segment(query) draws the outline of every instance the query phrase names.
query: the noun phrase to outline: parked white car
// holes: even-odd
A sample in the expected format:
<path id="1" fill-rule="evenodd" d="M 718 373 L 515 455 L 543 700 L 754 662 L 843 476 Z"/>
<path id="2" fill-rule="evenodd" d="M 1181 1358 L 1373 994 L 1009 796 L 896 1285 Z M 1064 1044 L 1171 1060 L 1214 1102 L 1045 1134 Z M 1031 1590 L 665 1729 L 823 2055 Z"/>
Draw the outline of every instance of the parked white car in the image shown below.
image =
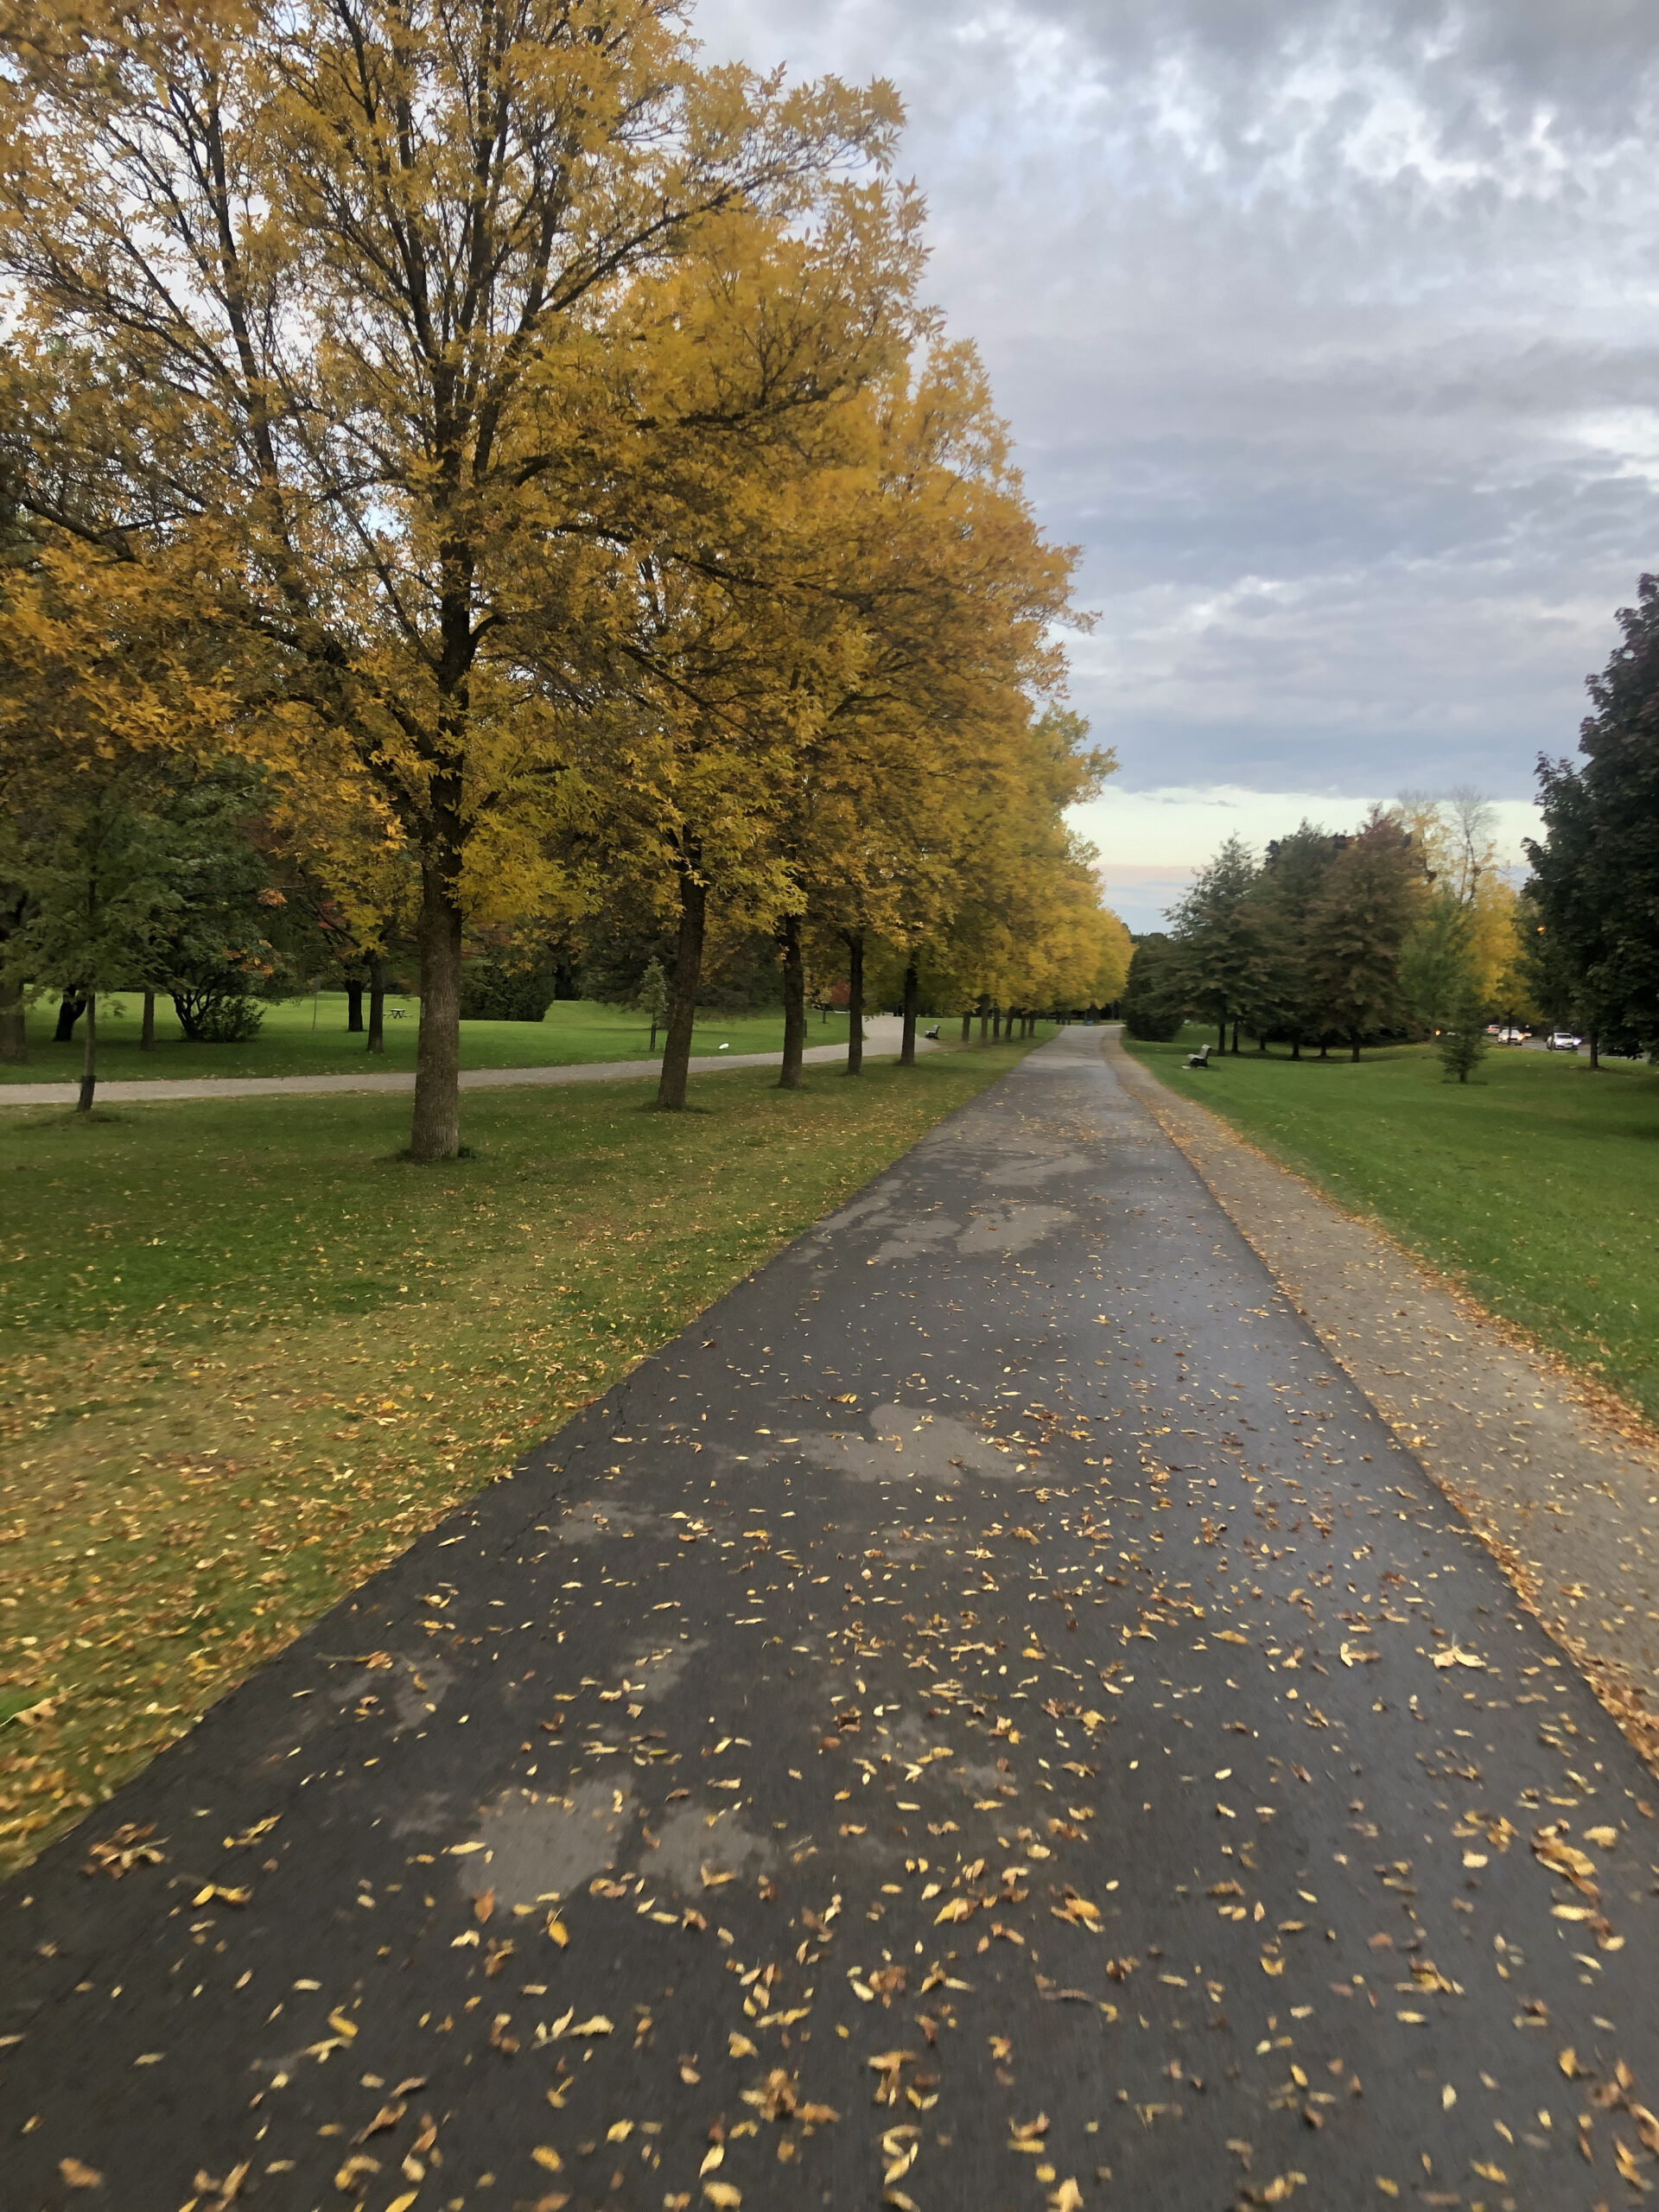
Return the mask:
<path id="1" fill-rule="evenodd" d="M 1496 1032 L 1497 1041 L 1503 1045 L 1520 1046 L 1527 1042 L 1530 1033 L 1512 1026 L 1504 1026 L 1497 1028 Z"/>

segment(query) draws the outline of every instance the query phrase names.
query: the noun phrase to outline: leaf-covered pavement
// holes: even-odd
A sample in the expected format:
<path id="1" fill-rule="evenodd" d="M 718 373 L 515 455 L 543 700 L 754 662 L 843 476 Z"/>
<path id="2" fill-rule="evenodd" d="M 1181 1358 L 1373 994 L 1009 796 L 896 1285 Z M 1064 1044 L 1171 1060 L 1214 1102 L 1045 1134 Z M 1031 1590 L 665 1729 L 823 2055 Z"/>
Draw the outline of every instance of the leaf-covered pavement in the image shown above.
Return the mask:
<path id="1" fill-rule="evenodd" d="M 1612 1724 L 1515 1602 L 1497 1570 L 1289 1308 L 1192 1171 L 1075 1030 L 1032 1058 L 257 1676 L 6 1893 L 0 2060 L 10 2206 L 493 2208 L 1213 2205 L 1593 2206 L 1637 2199 L 1659 2176 L 1654 1786 Z"/>

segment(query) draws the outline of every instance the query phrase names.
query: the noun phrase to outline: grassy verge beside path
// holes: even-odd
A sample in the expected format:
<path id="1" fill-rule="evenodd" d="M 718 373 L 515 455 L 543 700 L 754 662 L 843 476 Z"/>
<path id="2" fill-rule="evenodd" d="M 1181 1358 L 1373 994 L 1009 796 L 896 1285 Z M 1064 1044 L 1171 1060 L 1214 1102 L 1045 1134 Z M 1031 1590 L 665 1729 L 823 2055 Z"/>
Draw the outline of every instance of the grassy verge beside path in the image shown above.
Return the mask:
<path id="1" fill-rule="evenodd" d="M 653 1115 L 639 1083 L 480 1094 L 467 1103 L 473 1159 L 417 1170 L 398 1163 L 405 1102 L 376 1096 L 131 1106 L 90 1117 L 27 1108 L 0 1122 L 0 1867 L 16 1866 L 188 1726 L 204 1707 L 465 1497 L 1016 1061 L 1027 1046 L 934 1053 L 909 1072 L 877 1062 L 855 1083 L 827 1068 L 785 1094 L 767 1071 L 735 1071 L 697 1085 L 693 1114 Z"/>
<path id="2" fill-rule="evenodd" d="M 1208 1106 L 1281 1163 L 1307 1175 L 1349 1210 L 1369 1215 L 1478 1300 L 1659 1421 L 1659 1268 L 1655 1260 L 1655 1221 L 1659 1211 L 1659 1070 L 1618 1062 L 1598 1072 L 1569 1058 L 1495 1049 L 1466 1086 L 1447 1082 L 1429 1047 L 1368 1054 L 1360 1063 L 1252 1054 L 1216 1058 L 1203 1073 L 1184 1069 L 1185 1054 L 1210 1033 L 1192 1029 L 1173 1046 L 1128 1043 L 1128 1049 L 1173 1088 Z"/>
<path id="3" fill-rule="evenodd" d="M 365 1034 L 346 1032 L 346 996 L 334 993 L 269 1006 L 257 1037 L 240 1045 L 196 1045 L 184 1040 L 168 1000 L 157 1002 L 156 1050 L 146 1053 L 138 1048 L 143 1001 L 134 994 L 110 994 L 99 1002 L 99 1072 L 101 1082 L 414 1071 L 419 1007 L 414 997 L 389 1000 L 383 1056 L 367 1057 Z M 593 1001 L 555 1001 L 542 1022 L 467 1021 L 461 1027 L 461 1064 L 464 1070 L 640 1060 L 650 1056 L 650 1025 L 636 1014 Z M 28 1017 L 29 1061 L 22 1066 L 0 1063 L 0 1082 L 78 1081 L 83 1049 L 79 1033 L 70 1044 L 54 1043 L 56 1006 L 42 1001 Z M 734 1054 L 782 1051 L 783 1020 L 781 1011 L 698 1017 L 692 1053 L 710 1055 L 728 1042 Z M 845 1014 L 809 1014 L 808 1045 L 845 1043 Z"/>

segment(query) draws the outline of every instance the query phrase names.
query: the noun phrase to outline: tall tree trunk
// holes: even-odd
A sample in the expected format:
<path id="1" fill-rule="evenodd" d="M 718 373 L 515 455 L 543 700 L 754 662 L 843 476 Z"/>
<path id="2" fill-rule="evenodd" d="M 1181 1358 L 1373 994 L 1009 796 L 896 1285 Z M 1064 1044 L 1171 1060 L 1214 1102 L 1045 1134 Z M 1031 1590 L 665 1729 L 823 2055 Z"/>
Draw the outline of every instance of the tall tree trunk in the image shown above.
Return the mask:
<path id="1" fill-rule="evenodd" d="M 366 1051 L 369 1054 L 380 1055 L 385 1052 L 385 1004 L 388 978 L 387 963 L 383 955 L 375 955 L 370 963 L 370 998 Z"/>
<path id="2" fill-rule="evenodd" d="M 156 992 L 148 988 L 143 992 L 140 1042 L 140 1051 L 153 1052 L 156 1048 L 155 1024 Z"/>
<path id="3" fill-rule="evenodd" d="M 1227 1039 L 1225 1018 L 1224 1014 L 1219 1020 L 1217 1050 L 1219 1054 L 1225 1054 Z"/>
<path id="4" fill-rule="evenodd" d="M 1357 1064 L 1361 1058 L 1361 1045 L 1359 1034 L 1356 1032 L 1351 1034 L 1351 1061 Z"/>
<path id="5" fill-rule="evenodd" d="M 1599 1071 L 1599 1033 L 1592 1028 L 1589 1031 L 1587 1039 L 1590 1052 L 1590 1066 L 1592 1071 Z"/>
<path id="6" fill-rule="evenodd" d="M 1319 1059 L 1324 1060 L 1328 1058 L 1329 1039 L 1322 1036 L 1320 1039 L 1319 1056 Z"/>
<path id="7" fill-rule="evenodd" d="M 75 1025 L 85 1011 L 86 1002 L 84 998 L 77 998 L 73 992 L 67 990 L 60 996 L 54 1041 L 60 1044 L 73 1041 Z"/>
<path id="8" fill-rule="evenodd" d="M 907 963 L 903 982 L 903 1021 L 899 1065 L 912 1068 L 916 1062 L 916 1038 L 918 996 L 918 966 L 913 955 Z"/>
<path id="9" fill-rule="evenodd" d="M 993 1042 L 1002 1042 L 1003 1028 L 1003 1019 L 1001 1007 L 998 1005 L 993 1007 L 992 1024 L 992 1033 Z"/>
<path id="10" fill-rule="evenodd" d="M 784 918 L 780 935 L 783 950 L 784 1037 L 779 1088 L 796 1089 L 801 1086 L 806 1020 L 804 957 L 802 953 L 799 915 L 791 913 Z"/>
<path id="11" fill-rule="evenodd" d="M 961 1043 L 968 1044 L 971 1039 L 973 1016 L 972 1010 L 964 1011 L 961 1018 Z"/>
<path id="12" fill-rule="evenodd" d="M 979 1042 L 983 1046 L 988 1040 L 990 1014 L 990 1007 L 988 995 L 982 993 L 978 1008 L 979 1027 Z"/>
<path id="13" fill-rule="evenodd" d="M 347 1033 L 362 1033 L 364 1027 L 363 1009 L 364 984 L 361 978 L 347 979 L 346 987 L 347 998 Z"/>
<path id="14" fill-rule="evenodd" d="M 680 873 L 681 908 L 675 964 L 671 979 L 658 1103 L 659 1109 L 677 1111 L 685 1109 L 696 1006 L 706 928 L 707 887 L 696 874 L 694 859 L 682 863 Z"/>
<path id="15" fill-rule="evenodd" d="M 1240 1050 L 1240 1025 L 1236 1018 L 1232 1025 L 1231 1054 L 1237 1057 Z"/>
<path id="16" fill-rule="evenodd" d="M 22 988 L 20 982 L 0 990 L 0 1064 L 25 1065 L 29 1059 Z"/>
<path id="17" fill-rule="evenodd" d="M 429 852 L 423 858 L 423 899 L 420 922 L 421 988 L 415 1100 L 408 1156 L 416 1162 L 430 1163 L 455 1157 L 460 1151 L 459 1081 L 459 994 L 462 919 L 449 868 L 441 850 Z"/>
<path id="18" fill-rule="evenodd" d="M 96 1045 L 97 1038 L 95 992 L 89 990 L 84 1003 L 86 1025 L 84 1033 L 83 1061 L 77 1108 L 79 1113 L 88 1113 L 92 1109 L 96 1085 Z"/>
<path id="19" fill-rule="evenodd" d="M 1293 1047 L 1292 1055 L 1293 1060 L 1300 1061 L 1301 1054 L 1301 1039 L 1299 1033 L 1293 1039 Z"/>
<path id="20" fill-rule="evenodd" d="M 849 985 L 847 1073 L 850 1076 L 861 1075 L 864 1042 L 863 1020 L 864 1007 L 864 938 L 862 930 L 844 932 L 849 952 Z"/>

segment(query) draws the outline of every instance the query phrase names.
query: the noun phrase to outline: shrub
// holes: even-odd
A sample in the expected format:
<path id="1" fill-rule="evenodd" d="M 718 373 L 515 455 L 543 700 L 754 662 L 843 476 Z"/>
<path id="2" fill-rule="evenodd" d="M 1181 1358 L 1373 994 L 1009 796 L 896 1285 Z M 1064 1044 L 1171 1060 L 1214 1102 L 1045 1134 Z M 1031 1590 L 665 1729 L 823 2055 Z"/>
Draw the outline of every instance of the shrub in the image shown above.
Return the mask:
<path id="1" fill-rule="evenodd" d="M 180 990 L 172 994 L 174 1005 L 187 1039 L 197 1043 L 227 1044 L 248 1041 L 257 1035 L 264 1019 L 264 1007 L 244 991 L 207 988 Z"/>

